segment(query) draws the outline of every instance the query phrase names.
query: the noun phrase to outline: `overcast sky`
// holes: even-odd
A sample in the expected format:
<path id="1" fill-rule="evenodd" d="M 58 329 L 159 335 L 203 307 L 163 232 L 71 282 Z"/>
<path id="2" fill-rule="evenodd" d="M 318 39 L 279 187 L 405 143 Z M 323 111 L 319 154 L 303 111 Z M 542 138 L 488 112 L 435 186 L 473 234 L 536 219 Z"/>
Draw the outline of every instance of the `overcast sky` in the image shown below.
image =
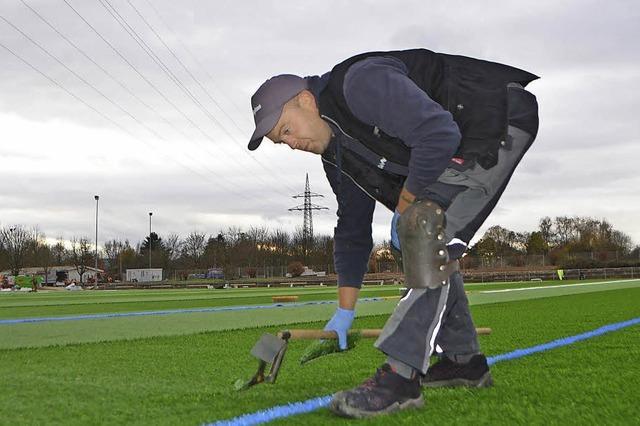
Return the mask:
<path id="1" fill-rule="evenodd" d="M 95 194 L 100 195 L 100 241 L 114 238 L 140 241 L 148 234 L 149 212 L 153 212 L 153 230 L 161 235 L 197 231 L 214 234 L 231 226 L 263 225 L 292 231 L 302 224 L 302 214 L 286 211 L 303 202 L 290 197 L 303 192 L 306 172 L 313 192 L 326 195 L 313 201 L 330 209 L 314 214 L 314 233 L 331 234 L 335 225 L 336 203 L 317 156 L 266 143 L 251 154 L 245 147 L 253 128 L 249 97 L 266 78 L 281 73 L 320 75 L 345 58 L 364 51 L 420 48 L 487 59 L 520 67 L 542 77 L 527 88 L 537 95 L 540 108 L 540 130 L 536 141 L 521 164 L 501 200 L 479 233 L 495 223 L 518 231 L 534 231 L 541 216 L 575 215 L 605 218 L 640 244 L 640 177 L 637 170 L 640 153 L 640 3 L 636 1 L 348 1 L 65 0 L 0 0 L 0 55 L 0 226 L 18 224 L 36 226 L 50 238 L 95 235 Z M 387 239 L 391 214 L 378 204 L 374 221 L 374 239 Z M 15 57 L 8 48 L 36 69 Z"/>

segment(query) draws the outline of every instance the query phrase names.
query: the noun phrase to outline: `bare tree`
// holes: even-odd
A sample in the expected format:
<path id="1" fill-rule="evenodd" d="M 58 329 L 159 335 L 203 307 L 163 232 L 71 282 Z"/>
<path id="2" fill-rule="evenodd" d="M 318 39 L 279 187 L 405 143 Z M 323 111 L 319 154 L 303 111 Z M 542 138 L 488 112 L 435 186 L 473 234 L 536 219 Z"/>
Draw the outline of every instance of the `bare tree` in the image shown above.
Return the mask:
<path id="1" fill-rule="evenodd" d="M 104 249 L 106 257 L 109 267 L 110 271 L 114 273 L 117 271 L 120 276 L 122 275 L 121 266 L 121 255 L 125 247 L 125 243 L 116 239 L 105 242 Z"/>
<path id="2" fill-rule="evenodd" d="M 224 238 L 228 245 L 232 247 L 236 245 L 244 238 L 245 234 L 240 227 L 234 226 L 230 226 L 224 233 Z"/>
<path id="3" fill-rule="evenodd" d="M 34 264 L 43 268 L 44 280 L 45 284 L 48 284 L 49 271 L 52 265 L 53 259 L 52 251 L 50 246 L 46 243 L 46 239 L 44 234 L 39 234 L 34 241 Z"/>
<path id="4" fill-rule="evenodd" d="M 250 265 L 260 265 L 264 263 L 265 255 L 268 251 L 267 243 L 269 232 L 268 228 L 264 227 L 257 227 L 251 226 L 246 234 L 248 240 L 250 245 L 250 257 L 247 259 Z"/>
<path id="5" fill-rule="evenodd" d="M 181 240 L 179 234 L 173 233 L 167 236 L 164 241 L 165 248 L 169 257 L 169 261 L 176 261 L 180 256 L 182 249 L 183 242 Z"/>
<path id="6" fill-rule="evenodd" d="M 290 244 L 291 238 L 288 232 L 281 229 L 277 229 L 271 233 L 269 237 L 268 242 L 271 252 L 270 259 L 271 259 L 270 263 L 274 266 L 280 266 L 289 264 Z"/>
<path id="7" fill-rule="evenodd" d="M 496 249 L 496 255 L 502 256 L 525 252 L 526 248 L 526 243 L 529 237 L 528 233 L 519 233 L 497 225 L 496 225 L 489 228 L 483 236 L 483 238 L 489 238 L 496 242 L 495 251 Z"/>
<path id="8" fill-rule="evenodd" d="M 184 240 L 182 246 L 182 252 L 184 256 L 189 258 L 192 262 L 194 267 L 198 267 L 205 250 L 207 241 L 206 235 L 204 233 L 200 233 L 196 231 L 192 231 Z"/>
<path id="9" fill-rule="evenodd" d="M 110 265 L 114 265 L 117 261 L 118 257 L 122 250 L 124 246 L 123 242 L 116 239 L 105 241 L 104 246 L 105 255 Z"/>
<path id="10" fill-rule="evenodd" d="M 552 221 L 550 217 L 546 216 L 540 220 L 539 225 L 540 234 L 546 245 L 550 247 L 553 243 L 553 231 L 552 229 L 553 225 Z"/>
<path id="11" fill-rule="evenodd" d="M 313 243 L 312 251 L 310 254 L 310 263 L 315 266 L 322 267 L 329 264 L 333 262 L 333 253 L 334 241 L 332 236 L 326 235 L 314 235 L 314 239 Z"/>
<path id="12" fill-rule="evenodd" d="M 0 242 L 8 254 L 9 266 L 13 275 L 18 275 L 21 269 L 25 266 L 25 262 L 29 251 L 36 239 L 36 232 L 19 225 L 9 226 L 0 229 Z"/>
<path id="13" fill-rule="evenodd" d="M 53 261 L 57 266 L 62 265 L 68 256 L 68 252 L 65 246 L 64 240 L 61 236 L 57 238 L 57 242 L 51 248 L 52 255 Z"/>
<path id="14" fill-rule="evenodd" d="M 576 221 L 569 217 L 564 216 L 560 217 L 560 216 L 555 218 L 554 222 L 556 243 L 558 245 L 564 245 L 576 239 L 576 226 L 575 228 Z"/>
<path id="15" fill-rule="evenodd" d="M 84 237 L 77 239 L 74 237 L 71 241 L 71 252 L 70 252 L 72 261 L 80 277 L 80 284 L 83 284 L 83 276 L 87 269 L 93 262 L 93 252 L 91 243 L 88 237 Z"/>
<path id="16" fill-rule="evenodd" d="M 204 255 L 207 266 L 211 266 L 218 267 L 226 263 L 226 242 L 223 234 L 218 232 L 217 236 L 210 236 L 207 242 Z"/>
<path id="17" fill-rule="evenodd" d="M 610 240 L 612 244 L 616 249 L 616 250 L 620 250 L 623 254 L 630 254 L 632 250 L 633 246 L 633 242 L 629 236 L 622 232 L 617 230 L 613 230 L 611 235 Z"/>
<path id="18" fill-rule="evenodd" d="M 302 260 L 306 262 L 306 254 L 307 242 L 304 235 L 304 231 L 302 226 L 296 226 L 295 230 L 291 238 L 290 243 L 290 255 L 292 255 L 295 260 Z"/>

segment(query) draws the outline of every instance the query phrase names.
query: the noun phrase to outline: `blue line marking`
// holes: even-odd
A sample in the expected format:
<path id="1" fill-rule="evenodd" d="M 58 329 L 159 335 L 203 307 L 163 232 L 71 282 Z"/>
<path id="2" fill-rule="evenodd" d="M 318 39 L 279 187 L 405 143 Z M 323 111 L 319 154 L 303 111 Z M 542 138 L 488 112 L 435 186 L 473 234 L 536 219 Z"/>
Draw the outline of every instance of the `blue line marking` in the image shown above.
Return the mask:
<path id="1" fill-rule="evenodd" d="M 279 418 L 306 413 L 325 407 L 331 402 L 332 395 L 329 395 L 304 401 L 274 407 L 254 413 L 248 414 L 226 421 L 221 421 L 210 425 L 221 426 L 246 426 L 264 423 Z"/>
<path id="2" fill-rule="evenodd" d="M 332 394 L 304 401 L 298 402 L 285 405 L 275 406 L 271 408 L 243 415 L 232 419 L 219 421 L 214 423 L 208 423 L 202 426 L 244 426 L 261 424 L 274 420 L 295 415 L 308 413 L 328 406 L 332 398 Z M 594 330 L 577 335 L 559 339 L 543 344 L 523 349 L 519 349 L 487 358 L 488 365 L 492 365 L 498 362 L 516 359 L 540 352 L 572 344 L 584 340 L 635 325 L 640 324 L 640 317 L 634 319 L 622 322 L 606 325 Z"/>
<path id="3" fill-rule="evenodd" d="M 511 352 L 490 357 L 487 360 L 489 366 L 501 361 L 514 359 L 540 352 L 568 345 L 607 333 L 638 324 L 640 324 L 640 318 L 636 318 L 628 321 L 606 325 L 597 329 L 581 334 L 555 340 L 554 341 L 531 347 L 523 349 L 517 349 Z"/>
<path id="4" fill-rule="evenodd" d="M 296 307 L 315 305 L 336 304 L 335 300 L 326 301 L 317 301 L 286 303 L 278 303 L 267 305 L 257 305 L 235 306 L 204 308 L 178 309 L 174 310 L 149 311 L 97 314 L 77 315 L 71 316 L 49 317 L 22 318 L 18 319 L 8 319 L 0 320 L 0 325 L 5 325 L 27 323 L 33 323 L 55 321 L 68 321 L 125 317 L 143 316 L 166 315 L 189 313 L 216 312 L 234 311 Z M 372 302 L 385 300 L 384 298 L 378 297 L 360 299 L 360 302 Z"/>

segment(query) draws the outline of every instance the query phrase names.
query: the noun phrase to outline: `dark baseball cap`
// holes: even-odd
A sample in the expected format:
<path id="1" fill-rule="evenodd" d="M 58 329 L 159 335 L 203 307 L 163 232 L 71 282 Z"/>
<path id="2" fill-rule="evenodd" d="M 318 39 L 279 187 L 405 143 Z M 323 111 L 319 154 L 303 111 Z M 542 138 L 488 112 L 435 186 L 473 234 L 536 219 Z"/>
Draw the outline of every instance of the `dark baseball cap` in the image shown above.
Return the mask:
<path id="1" fill-rule="evenodd" d="M 248 145 L 248 150 L 255 150 L 261 144 L 263 137 L 273 129 L 281 116 L 284 105 L 302 91 L 308 88 L 306 80 L 299 76 L 288 74 L 282 74 L 271 78 L 261 85 L 251 99 L 251 105 L 254 117 L 256 128 L 252 136 Z"/>

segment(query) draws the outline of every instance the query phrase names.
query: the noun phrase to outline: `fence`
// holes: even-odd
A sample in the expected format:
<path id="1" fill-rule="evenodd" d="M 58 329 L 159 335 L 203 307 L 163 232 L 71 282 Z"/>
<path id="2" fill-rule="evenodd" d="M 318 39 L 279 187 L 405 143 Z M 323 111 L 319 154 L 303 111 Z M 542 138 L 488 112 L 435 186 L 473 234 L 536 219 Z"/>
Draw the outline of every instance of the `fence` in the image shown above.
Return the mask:
<path id="1" fill-rule="evenodd" d="M 233 268 L 233 278 L 261 278 L 286 277 L 288 265 L 266 265 L 264 266 L 246 266 Z M 170 279 L 176 281 L 185 280 L 195 278 L 201 278 L 206 275 L 208 269 L 182 269 L 178 270 L 165 270 L 164 279 Z M 307 267 L 314 272 L 325 272 L 327 275 L 336 273 L 333 264 L 325 265 L 311 265 Z M 229 277 L 224 278 L 229 280 Z"/>
<path id="2" fill-rule="evenodd" d="M 501 269 L 511 267 L 550 267 L 554 265 L 572 265 L 576 267 L 580 266 L 585 268 L 589 267 L 608 266 L 628 266 L 626 265 L 614 265 L 617 263 L 636 264 L 640 264 L 640 255 L 625 254 L 619 251 L 593 251 L 589 252 L 568 253 L 566 252 L 551 252 L 550 254 L 530 255 L 518 255 L 502 256 L 498 255 L 486 256 L 466 256 L 461 260 L 465 269 L 474 269 L 478 268 L 495 269 Z"/>
<path id="3" fill-rule="evenodd" d="M 558 280 L 558 274 L 556 269 L 548 269 L 544 270 L 528 270 L 516 271 L 512 270 L 496 271 L 484 271 L 464 270 L 463 275 L 465 282 L 498 282 L 542 280 Z M 583 269 L 564 269 L 563 271 L 565 280 L 594 279 L 609 279 L 613 278 L 630 279 L 640 278 L 640 267 L 626 267 L 622 268 L 605 268 Z"/>

